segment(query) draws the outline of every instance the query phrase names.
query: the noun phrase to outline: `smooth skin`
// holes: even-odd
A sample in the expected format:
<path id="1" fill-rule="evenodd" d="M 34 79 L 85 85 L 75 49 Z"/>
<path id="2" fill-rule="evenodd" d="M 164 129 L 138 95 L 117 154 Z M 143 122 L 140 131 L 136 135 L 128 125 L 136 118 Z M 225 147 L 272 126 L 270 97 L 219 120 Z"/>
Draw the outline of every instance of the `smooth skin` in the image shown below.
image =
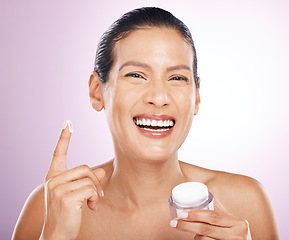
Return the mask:
<path id="1" fill-rule="evenodd" d="M 273 213 L 268 199 L 261 185 L 254 179 L 239 175 L 205 169 L 179 161 L 177 152 L 188 134 L 194 116 L 198 112 L 200 100 L 199 92 L 194 83 L 192 66 L 193 58 L 191 46 L 174 30 L 163 28 L 149 28 L 134 31 L 128 36 L 117 43 L 115 47 L 115 62 L 110 73 L 108 83 L 104 85 L 100 83 L 97 73 L 93 72 L 89 81 L 90 96 L 93 108 L 98 111 L 105 110 L 113 140 L 116 157 L 111 161 L 91 169 L 84 165 L 68 170 L 66 166 L 66 155 L 71 135 L 68 126 L 62 131 L 44 184 L 38 187 L 27 200 L 14 231 L 13 239 L 152 239 L 159 240 L 182 239 L 249 239 L 249 228 L 253 239 L 271 240 L 279 239 Z M 170 221 L 168 199 L 174 186 L 185 181 L 195 181 L 205 183 L 214 196 L 214 211 L 204 210 L 193 210 L 183 213 L 183 218 Z M 153 138 L 142 135 L 132 119 L 141 114 L 151 114 L 150 116 L 166 115 L 174 119 L 175 124 L 171 133 L 167 137 Z"/>

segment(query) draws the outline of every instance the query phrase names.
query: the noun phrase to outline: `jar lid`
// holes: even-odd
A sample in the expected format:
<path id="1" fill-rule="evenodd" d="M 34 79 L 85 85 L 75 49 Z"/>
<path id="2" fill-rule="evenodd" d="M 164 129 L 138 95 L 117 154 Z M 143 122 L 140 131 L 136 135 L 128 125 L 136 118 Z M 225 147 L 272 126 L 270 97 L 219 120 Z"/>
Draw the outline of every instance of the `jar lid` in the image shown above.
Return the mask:
<path id="1" fill-rule="evenodd" d="M 209 197 L 208 187 L 204 184 L 199 182 L 186 182 L 178 185 L 173 188 L 172 193 L 172 198 L 174 202 L 180 206 L 187 207 L 195 207 L 200 205 L 207 201 Z"/>

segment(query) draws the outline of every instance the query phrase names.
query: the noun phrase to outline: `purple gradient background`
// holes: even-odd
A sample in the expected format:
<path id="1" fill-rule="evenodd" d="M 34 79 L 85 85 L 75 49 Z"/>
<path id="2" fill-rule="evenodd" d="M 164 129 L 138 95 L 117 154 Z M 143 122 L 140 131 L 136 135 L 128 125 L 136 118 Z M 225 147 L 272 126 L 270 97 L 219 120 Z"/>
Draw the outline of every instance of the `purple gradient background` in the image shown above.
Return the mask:
<path id="1" fill-rule="evenodd" d="M 1 35 L 0 70 L 1 128 L 0 146 L 1 156 L 1 239 L 9 239 L 25 200 L 33 189 L 43 182 L 63 121 L 69 119 L 74 123 L 74 131 L 71 142 L 68 159 L 69 168 L 82 164 L 92 166 L 105 162 L 113 157 L 112 144 L 104 113 L 97 113 L 91 108 L 88 95 L 88 77 L 93 68 L 94 57 L 97 43 L 101 35 L 113 21 L 127 11 L 140 6 L 160 6 L 170 11 L 185 22 L 191 30 L 195 40 L 199 61 L 199 75 L 202 79 L 201 88 L 202 101 L 199 114 L 194 121 L 191 133 L 180 151 L 180 159 L 198 165 L 252 176 L 262 183 L 270 196 L 277 218 L 281 239 L 289 239 L 288 223 L 286 221 L 288 214 L 289 152 L 288 148 L 289 136 L 289 81 L 288 66 L 289 60 L 288 1 L 277 0 L 263 1 L 216 1 L 212 0 L 194 1 L 181 0 L 177 1 L 110 1 L 12 1 L 1 1 L 0 15 Z"/>

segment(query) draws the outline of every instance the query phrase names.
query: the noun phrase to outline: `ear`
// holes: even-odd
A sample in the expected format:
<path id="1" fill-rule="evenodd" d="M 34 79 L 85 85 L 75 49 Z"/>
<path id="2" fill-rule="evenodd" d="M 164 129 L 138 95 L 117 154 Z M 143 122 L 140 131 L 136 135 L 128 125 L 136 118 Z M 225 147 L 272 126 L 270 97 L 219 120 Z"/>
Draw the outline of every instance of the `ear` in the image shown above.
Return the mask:
<path id="1" fill-rule="evenodd" d="M 92 107 L 97 111 L 101 111 L 104 107 L 103 98 L 101 90 L 102 86 L 98 75 L 97 72 L 93 71 L 89 79 L 89 92 L 90 100 L 92 104 Z"/>
<path id="2" fill-rule="evenodd" d="M 195 106 L 194 115 L 198 115 L 197 114 L 199 110 L 199 106 L 201 99 L 200 101 L 200 97 L 199 88 L 196 88 L 196 97 Z M 198 82 L 199 84 L 198 85 L 200 86 L 200 79 L 198 76 Z"/>

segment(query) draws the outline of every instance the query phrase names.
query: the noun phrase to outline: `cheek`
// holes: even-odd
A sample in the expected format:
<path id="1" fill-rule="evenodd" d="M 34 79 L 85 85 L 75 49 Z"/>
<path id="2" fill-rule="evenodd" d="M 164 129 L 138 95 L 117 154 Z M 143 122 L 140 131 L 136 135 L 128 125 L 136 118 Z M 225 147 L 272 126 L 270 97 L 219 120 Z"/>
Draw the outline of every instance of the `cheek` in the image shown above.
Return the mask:
<path id="1" fill-rule="evenodd" d="M 106 109 L 105 109 L 108 122 L 112 133 L 114 133 L 116 129 L 122 130 L 124 126 L 123 124 L 125 123 L 127 124 L 130 120 L 132 106 L 133 104 L 132 99 L 135 99 L 134 96 L 122 88 L 118 87 L 111 90 L 107 95 L 105 99 L 107 104 L 107 105 Z"/>
<path id="2" fill-rule="evenodd" d="M 105 112 L 108 124 L 111 131 L 113 134 L 115 128 L 118 121 L 116 121 L 117 115 L 117 111 L 119 107 L 116 105 L 118 105 L 118 101 L 116 95 L 116 89 L 112 87 L 110 87 L 106 89 L 103 95 L 104 99 Z"/>
<path id="3" fill-rule="evenodd" d="M 174 98 L 175 102 L 179 108 L 182 114 L 189 114 L 194 110 L 195 106 L 195 98 L 194 91 L 191 89 L 186 89 L 186 90 L 173 93 Z"/>
<path id="4" fill-rule="evenodd" d="M 143 95 L 144 91 L 145 91 L 143 87 L 137 86 L 131 86 L 131 84 L 127 84 L 126 82 L 122 83 L 122 81 L 115 90 L 113 95 L 111 96 L 112 102 L 112 110 L 114 117 L 121 118 L 123 119 L 132 117 L 132 112 L 134 109 L 136 104 L 139 103 Z"/>

